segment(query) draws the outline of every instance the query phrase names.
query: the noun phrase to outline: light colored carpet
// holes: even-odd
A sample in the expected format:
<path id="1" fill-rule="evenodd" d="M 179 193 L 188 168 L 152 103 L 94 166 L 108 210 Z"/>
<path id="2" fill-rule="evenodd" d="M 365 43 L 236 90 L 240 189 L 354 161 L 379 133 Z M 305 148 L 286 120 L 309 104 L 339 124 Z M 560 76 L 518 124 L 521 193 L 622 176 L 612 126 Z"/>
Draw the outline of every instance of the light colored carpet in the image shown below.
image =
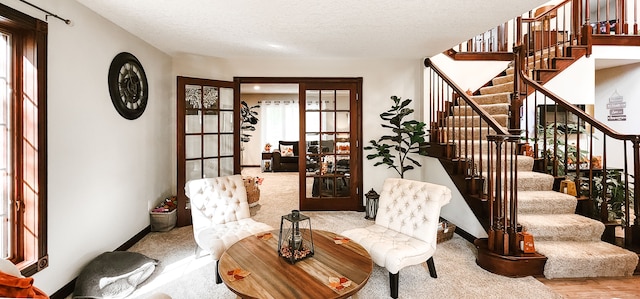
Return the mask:
<path id="1" fill-rule="evenodd" d="M 400 283 L 399 298 L 562 298 L 533 277 L 515 278 L 504 277 L 487 272 L 475 264 L 476 250 L 474 246 L 456 234 L 452 239 L 438 245 L 434 258 L 438 278 L 431 278 L 425 263 L 400 270 Z M 235 294 L 228 290 L 224 284 L 214 284 L 214 263 L 208 255 L 196 259 L 194 255 L 196 246 L 190 225 L 174 229 L 168 232 L 151 232 L 130 249 L 160 260 L 160 264 L 154 274 L 128 298 L 148 298 L 154 294 L 163 293 L 175 298 L 236 298 Z M 289 213 L 291 209 L 297 208 L 298 180 L 297 174 L 288 173 L 278 174 L 257 172 L 253 168 L 242 173 L 264 177 L 259 204 L 251 210 L 254 219 L 265 222 L 275 227 L 279 227 L 280 216 Z M 364 219 L 364 212 L 302 212 L 311 217 L 312 228 L 340 232 L 349 228 L 371 225 L 372 221 Z M 389 298 L 389 287 L 388 272 L 383 268 L 374 265 L 374 270 L 368 282 L 354 298 Z"/>

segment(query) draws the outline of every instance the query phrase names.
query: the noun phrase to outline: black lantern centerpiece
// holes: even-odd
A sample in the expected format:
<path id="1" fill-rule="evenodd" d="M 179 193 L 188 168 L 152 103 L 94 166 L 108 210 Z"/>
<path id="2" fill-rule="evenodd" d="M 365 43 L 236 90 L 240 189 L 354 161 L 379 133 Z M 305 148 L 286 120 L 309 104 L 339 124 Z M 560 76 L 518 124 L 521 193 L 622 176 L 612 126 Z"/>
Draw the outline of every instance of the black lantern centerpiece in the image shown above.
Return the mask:
<path id="1" fill-rule="evenodd" d="M 369 192 L 365 194 L 366 200 L 366 211 L 365 219 L 371 220 L 375 220 L 378 208 L 379 194 L 372 188 Z"/>
<path id="2" fill-rule="evenodd" d="M 292 210 L 290 214 L 281 216 L 280 231 L 278 245 L 278 251 L 279 255 L 292 264 L 303 259 L 314 255 L 314 247 L 310 222 L 310 218 L 299 213 L 299 210 Z"/>

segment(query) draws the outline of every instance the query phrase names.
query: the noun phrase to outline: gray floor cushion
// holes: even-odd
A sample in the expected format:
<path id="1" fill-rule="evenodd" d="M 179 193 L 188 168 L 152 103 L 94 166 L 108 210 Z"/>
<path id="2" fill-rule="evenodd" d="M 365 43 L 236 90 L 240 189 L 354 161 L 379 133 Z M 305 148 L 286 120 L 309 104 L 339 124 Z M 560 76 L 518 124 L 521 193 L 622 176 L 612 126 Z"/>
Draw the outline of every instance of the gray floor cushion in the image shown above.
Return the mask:
<path id="1" fill-rule="evenodd" d="M 146 280 L 154 271 L 158 261 L 136 252 L 118 251 L 113 252 L 106 252 L 101 254 L 87 264 L 81 272 L 76 280 L 73 298 L 122 298 L 132 293 L 138 285 Z"/>

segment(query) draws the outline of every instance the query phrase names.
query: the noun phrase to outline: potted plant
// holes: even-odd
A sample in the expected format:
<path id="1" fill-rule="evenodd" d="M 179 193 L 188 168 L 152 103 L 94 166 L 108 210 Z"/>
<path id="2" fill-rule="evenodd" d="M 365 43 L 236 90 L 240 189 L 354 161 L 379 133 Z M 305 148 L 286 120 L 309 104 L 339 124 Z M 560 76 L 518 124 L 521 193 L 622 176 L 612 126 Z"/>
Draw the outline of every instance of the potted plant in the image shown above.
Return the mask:
<path id="1" fill-rule="evenodd" d="M 258 116 L 257 118 L 258 112 L 255 110 L 260 107 L 260 105 L 256 105 L 249 107 L 245 101 L 241 101 L 241 106 L 240 110 L 241 116 L 241 131 L 242 131 L 240 139 L 243 142 L 249 142 L 252 135 L 245 132 L 246 131 L 254 131 L 256 130 L 255 126 L 258 122 Z"/>
<path id="2" fill-rule="evenodd" d="M 624 225 L 627 221 L 627 217 L 625 213 L 625 203 L 628 195 L 631 207 L 633 205 L 634 191 L 633 184 L 625 184 L 625 180 L 622 171 L 615 169 L 608 169 L 604 175 L 593 176 L 592 181 L 592 187 L 589 188 L 589 177 L 582 177 L 582 195 L 586 196 L 590 196 L 593 201 L 594 207 L 591 217 L 602 221 L 619 222 Z M 606 211 L 606 219 L 603 218 L 604 211 Z M 606 206 L 603 205 L 606 199 Z M 588 193 L 591 188 L 591 194 Z M 632 175 L 628 176 L 633 179 Z"/>
<path id="3" fill-rule="evenodd" d="M 411 157 L 411 155 L 419 155 L 420 145 L 425 142 L 425 123 L 415 120 L 405 120 L 405 117 L 409 117 L 415 110 L 407 107 L 412 101 L 411 99 L 401 100 L 401 98 L 396 96 L 390 96 L 393 104 L 389 110 L 380 114 L 380 118 L 388 123 L 381 124 L 382 127 L 391 130 L 391 134 L 382 136 L 377 140 L 370 140 L 370 145 L 363 148 L 375 152 L 366 156 L 368 160 L 381 159 L 373 166 L 385 165 L 393 169 L 403 178 L 405 172 L 421 165 L 418 161 Z"/>

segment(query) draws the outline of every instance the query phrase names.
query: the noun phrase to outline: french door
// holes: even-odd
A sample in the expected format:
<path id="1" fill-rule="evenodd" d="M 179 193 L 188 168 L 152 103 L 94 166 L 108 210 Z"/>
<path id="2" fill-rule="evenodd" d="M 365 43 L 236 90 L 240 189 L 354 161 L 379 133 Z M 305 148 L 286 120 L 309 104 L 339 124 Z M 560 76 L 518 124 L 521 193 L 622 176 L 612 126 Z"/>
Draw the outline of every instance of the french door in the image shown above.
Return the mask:
<path id="1" fill-rule="evenodd" d="M 182 77 L 177 77 L 177 86 L 177 192 L 177 226 L 183 226 L 191 224 L 191 216 L 189 206 L 189 201 L 184 191 L 184 187 L 187 181 L 194 179 L 231 175 L 235 173 L 234 151 L 237 144 L 234 135 L 235 116 L 238 108 L 234 104 L 234 82 Z"/>
<path id="2" fill-rule="evenodd" d="M 306 149 L 306 156 L 300 155 L 300 210 L 362 210 L 361 153 L 361 102 L 359 98 L 361 91 L 361 79 L 345 80 L 338 82 L 324 82 L 320 81 L 301 83 L 299 95 L 300 99 L 300 149 Z"/>

